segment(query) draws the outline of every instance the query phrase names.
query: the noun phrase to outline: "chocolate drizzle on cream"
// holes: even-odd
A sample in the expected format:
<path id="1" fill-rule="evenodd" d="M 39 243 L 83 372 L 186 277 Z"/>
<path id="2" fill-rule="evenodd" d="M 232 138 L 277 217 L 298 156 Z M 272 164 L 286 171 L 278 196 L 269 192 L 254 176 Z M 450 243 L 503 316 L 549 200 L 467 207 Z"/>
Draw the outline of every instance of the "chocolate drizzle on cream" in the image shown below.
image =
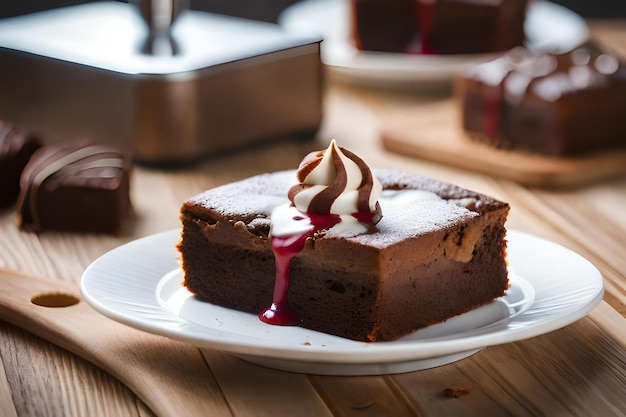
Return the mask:
<path id="1" fill-rule="evenodd" d="M 124 169 L 124 161 L 121 154 L 115 156 L 111 149 L 96 145 L 89 145 L 72 151 L 61 156 L 54 155 L 41 162 L 41 168 L 28 178 L 28 183 L 22 185 L 28 189 L 27 198 L 29 213 L 31 217 L 32 225 L 33 230 L 37 231 L 41 229 L 41 223 L 37 208 L 39 192 L 46 182 L 55 177 L 77 175 L 87 170 L 105 168 Z"/>
<path id="2" fill-rule="evenodd" d="M 347 149 L 338 147 L 334 139 L 326 151 L 316 152 L 307 155 L 301 163 L 296 176 L 300 182 L 289 190 L 288 197 L 296 208 L 302 212 L 323 215 L 349 215 L 370 213 L 371 218 L 363 222 L 376 224 L 382 216 L 378 200 L 382 187 L 365 162 L 359 157 Z"/>

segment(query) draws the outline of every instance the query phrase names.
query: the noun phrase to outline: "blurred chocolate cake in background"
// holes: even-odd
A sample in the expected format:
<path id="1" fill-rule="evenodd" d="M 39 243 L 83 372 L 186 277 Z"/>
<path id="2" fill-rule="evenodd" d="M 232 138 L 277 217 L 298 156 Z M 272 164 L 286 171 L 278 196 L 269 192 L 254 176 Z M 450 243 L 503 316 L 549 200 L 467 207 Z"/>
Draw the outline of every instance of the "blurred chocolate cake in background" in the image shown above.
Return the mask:
<path id="1" fill-rule="evenodd" d="M 497 148 L 517 149 L 553 156 L 575 155 L 615 147 L 626 147 L 626 64 L 615 55 L 589 44 L 562 54 L 552 54 L 546 53 L 534 55 L 523 49 L 519 49 L 495 60 L 468 69 L 457 78 L 456 91 L 460 104 L 463 129 L 473 138 L 481 140 Z"/>
<path id="2" fill-rule="evenodd" d="M 354 45 L 358 50 L 421 54 L 470 54 L 503 51 L 522 45 L 525 39 L 524 30 L 524 23 L 526 15 L 527 0 L 351 0 L 352 11 L 351 34 Z"/>

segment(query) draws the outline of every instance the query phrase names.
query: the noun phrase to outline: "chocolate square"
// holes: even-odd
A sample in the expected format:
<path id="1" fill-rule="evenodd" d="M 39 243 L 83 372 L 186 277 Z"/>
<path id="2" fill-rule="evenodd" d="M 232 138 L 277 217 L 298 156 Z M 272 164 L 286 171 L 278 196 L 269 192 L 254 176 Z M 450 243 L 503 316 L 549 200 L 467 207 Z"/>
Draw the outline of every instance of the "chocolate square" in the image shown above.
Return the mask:
<path id="1" fill-rule="evenodd" d="M 492 61 L 466 69 L 458 78 L 456 87 L 461 109 L 461 121 L 464 131 L 472 138 L 481 140 L 496 148 L 511 149 L 558 157 L 568 157 L 626 147 L 626 124 L 623 119 L 626 106 L 626 62 L 592 44 L 587 44 L 568 52 L 560 54 L 546 53 L 536 54 L 520 49 Z"/>
<path id="2" fill-rule="evenodd" d="M 114 147 L 90 144 L 83 142 L 44 146 L 34 154 L 22 173 L 21 180 L 21 190 L 18 202 L 18 224 L 21 229 L 36 232 L 48 230 L 120 234 L 122 228 L 123 220 L 130 206 L 129 181 L 131 162 L 125 153 Z"/>

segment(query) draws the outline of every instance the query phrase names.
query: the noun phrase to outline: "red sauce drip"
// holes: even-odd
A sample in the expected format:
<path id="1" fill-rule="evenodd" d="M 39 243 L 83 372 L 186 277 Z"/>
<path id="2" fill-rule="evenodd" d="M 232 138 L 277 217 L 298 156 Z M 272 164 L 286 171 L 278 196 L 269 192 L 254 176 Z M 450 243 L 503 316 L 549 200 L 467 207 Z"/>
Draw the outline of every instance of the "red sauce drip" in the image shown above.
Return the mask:
<path id="1" fill-rule="evenodd" d="M 361 223 L 373 224 L 374 223 L 374 219 L 375 213 L 371 212 L 367 211 L 369 212 L 362 212 L 354 213 L 351 215 Z"/>
<path id="2" fill-rule="evenodd" d="M 429 55 L 438 53 L 432 45 L 432 33 L 434 25 L 434 21 L 435 1 L 416 1 L 416 15 L 418 27 L 421 34 L 421 47 L 419 53 Z"/>
<path id="3" fill-rule="evenodd" d="M 285 326 L 290 325 L 298 325 L 300 321 L 298 314 L 289 306 L 288 299 L 288 293 L 291 274 L 290 264 L 292 260 L 297 254 L 303 250 L 306 240 L 320 230 L 324 229 L 328 229 L 340 222 L 340 217 L 336 215 L 323 215 L 315 213 L 307 213 L 313 227 L 308 231 L 301 234 L 295 234 L 283 236 L 273 236 L 271 240 L 276 266 L 276 274 L 273 300 L 271 305 L 259 314 L 260 320 L 268 324 Z"/>
<path id="4" fill-rule="evenodd" d="M 300 320 L 296 312 L 292 310 L 288 303 L 288 291 L 291 274 L 290 267 L 291 260 L 303 249 L 307 238 L 313 235 L 314 229 L 300 235 L 274 236 L 271 240 L 273 250 L 275 258 L 276 270 L 276 274 L 274 292 L 272 304 L 258 315 L 260 320 L 266 323 L 276 325 L 298 325 Z"/>
<path id="5" fill-rule="evenodd" d="M 330 229 L 341 221 L 340 215 L 328 214 L 320 214 L 312 212 L 307 213 L 307 214 L 311 221 L 314 227 L 314 231 L 317 231 L 325 229 Z"/>
<path id="6" fill-rule="evenodd" d="M 501 102 L 501 94 L 498 88 L 496 87 L 487 92 L 485 102 L 485 109 L 483 121 L 483 128 L 487 136 L 495 146 L 498 142 L 499 134 L 499 125 Z"/>

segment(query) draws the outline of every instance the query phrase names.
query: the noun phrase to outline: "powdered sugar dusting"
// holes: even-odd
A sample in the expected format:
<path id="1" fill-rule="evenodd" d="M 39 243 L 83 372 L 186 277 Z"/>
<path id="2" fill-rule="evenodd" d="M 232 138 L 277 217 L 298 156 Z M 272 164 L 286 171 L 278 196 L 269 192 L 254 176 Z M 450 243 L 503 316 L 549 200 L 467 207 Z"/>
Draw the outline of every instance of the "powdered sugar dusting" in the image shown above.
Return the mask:
<path id="1" fill-rule="evenodd" d="M 377 226 L 377 232 L 369 234 L 360 235 L 350 238 L 350 240 L 380 248 L 389 246 L 405 239 L 422 235 L 443 228 L 448 228 L 462 220 L 466 220 L 479 215 L 478 214 L 458 205 L 449 203 L 433 192 L 420 190 L 384 190 L 379 201 L 384 216 Z"/>
<path id="2" fill-rule="evenodd" d="M 282 204 L 288 203 L 287 192 L 289 188 L 297 182 L 295 171 L 283 171 L 271 174 L 263 174 L 215 188 L 209 190 L 193 197 L 189 201 L 195 204 L 221 212 L 226 216 L 247 216 L 253 213 L 269 217 L 274 208 Z"/>
<path id="3" fill-rule="evenodd" d="M 345 238 L 366 245 L 382 248 L 392 245 L 405 239 L 425 234 L 438 229 L 450 227 L 459 222 L 477 216 L 486 206 L 503 204 L 491 198 L 454 185 L 432 179 L 391 170 L 374 170 L 375 174 L 379 179 L 385 189 L 380 200 L 383 215 L 374 232 L 348 237 L 342 227 L 326 231 L 320 238 Z M 189 202 L 217 211 L 228 217 L 243 218 L 251 228 L 260 222 L 267 226 L 267 220 L 275 208 L 288 203 L 287 192 L 297 181 L 295 171 L 283 171 L 270 174 L 264 174 L 209 190 L 192 198 Z"/>

